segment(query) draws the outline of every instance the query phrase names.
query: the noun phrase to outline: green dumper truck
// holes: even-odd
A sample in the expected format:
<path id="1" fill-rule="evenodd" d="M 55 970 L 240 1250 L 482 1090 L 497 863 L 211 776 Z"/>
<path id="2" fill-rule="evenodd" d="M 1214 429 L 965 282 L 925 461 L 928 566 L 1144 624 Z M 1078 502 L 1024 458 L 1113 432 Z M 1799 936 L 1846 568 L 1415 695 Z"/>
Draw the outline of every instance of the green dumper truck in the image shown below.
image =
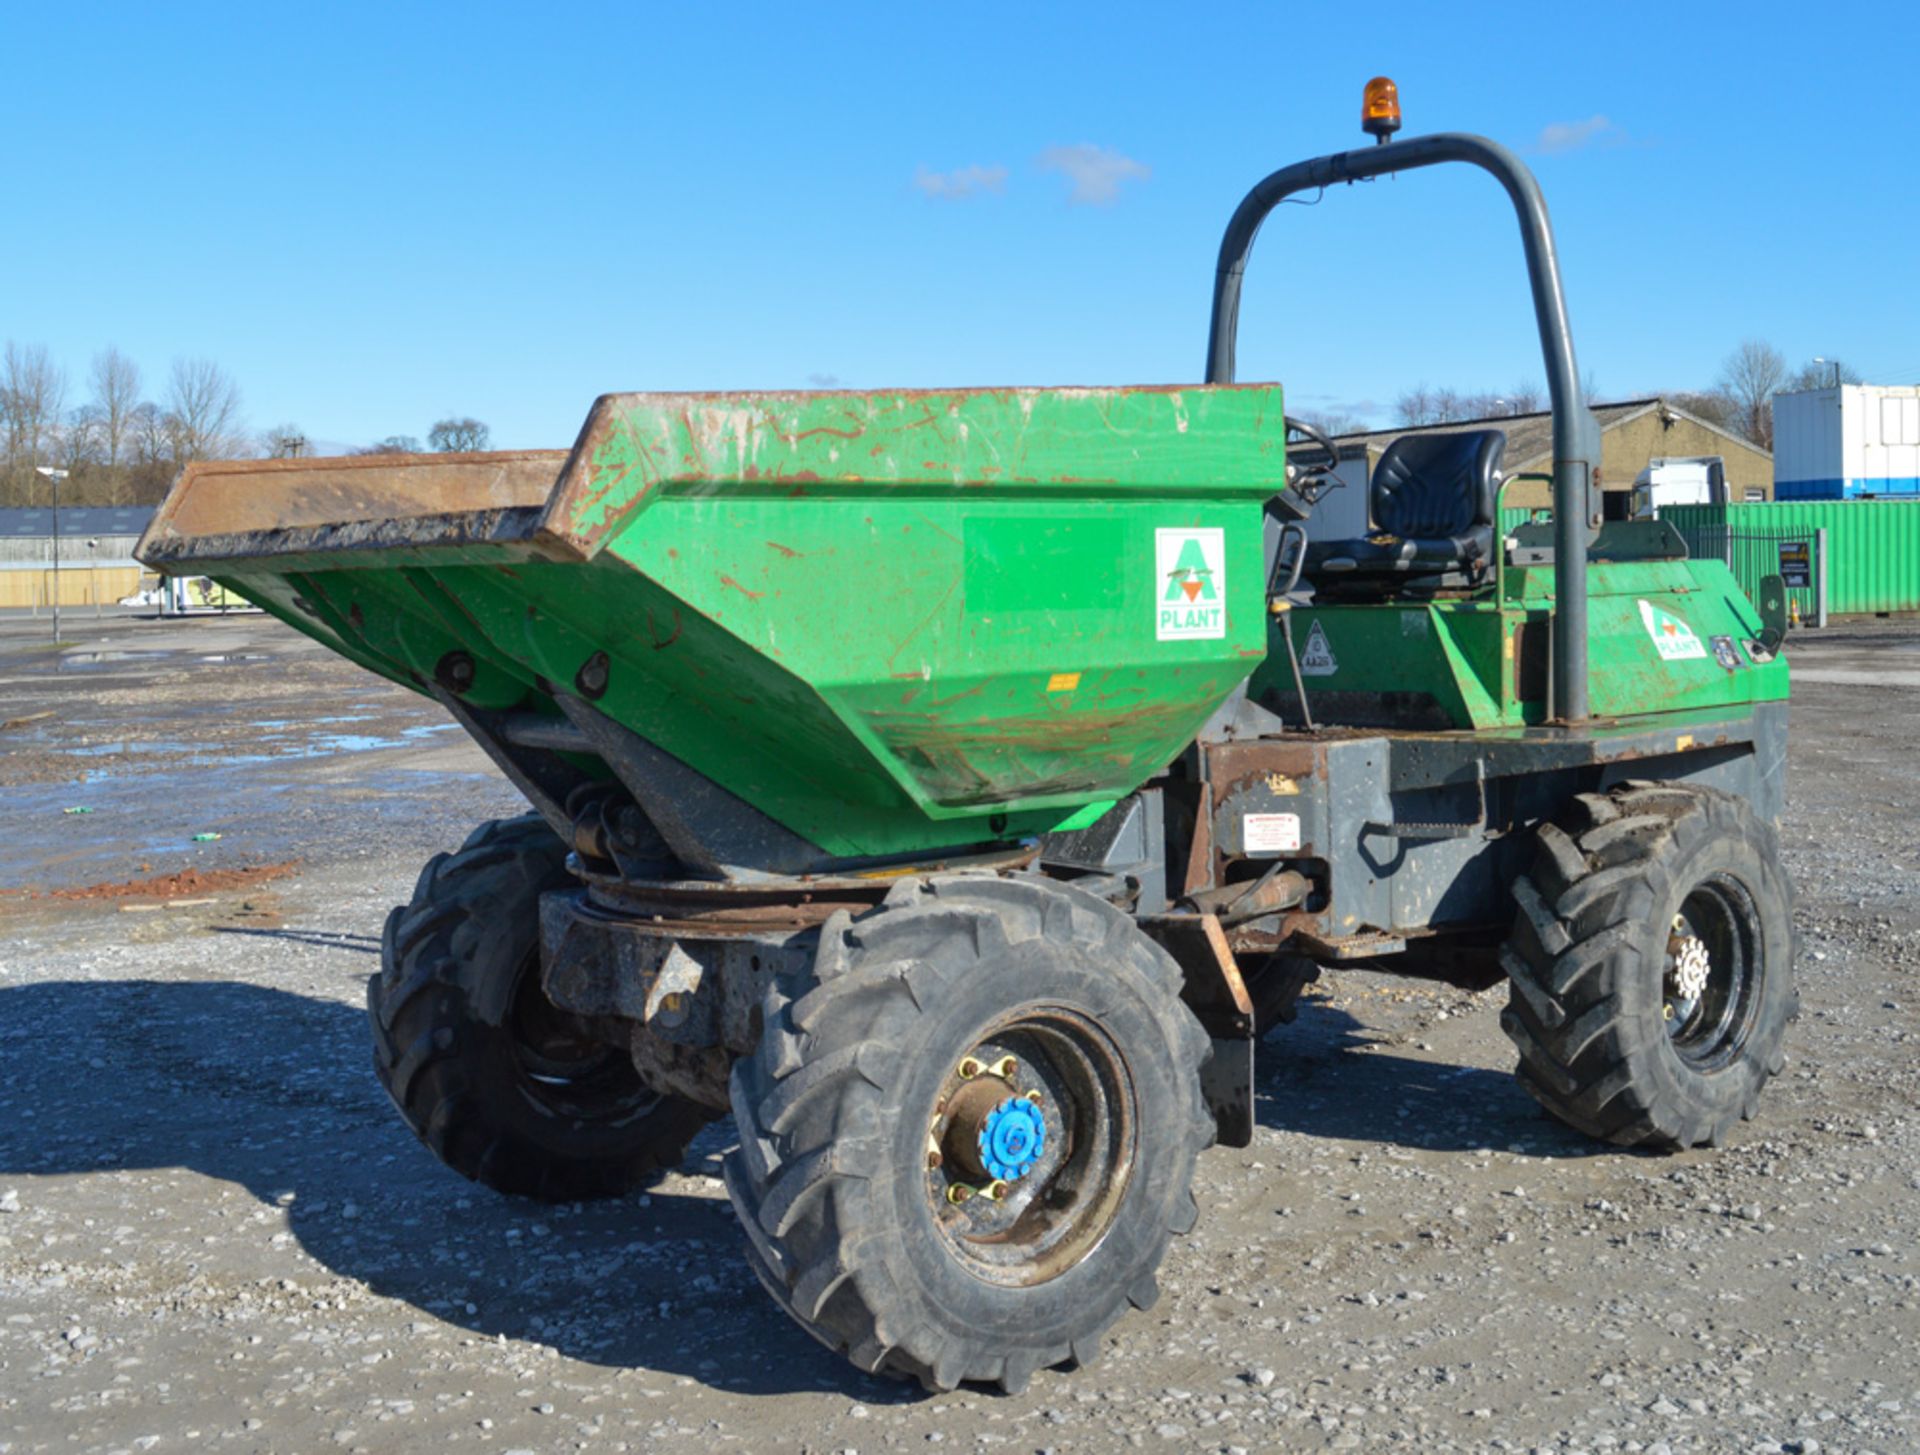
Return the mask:
<path id="1" fill-rule="evenodd" d="M 1310 160 L 1269 176 L 1240 204 L 1221 247 L 1206 383 L 1177 387 L 603 396 L 571 451 L 197 464 L 183 473 L 139 551 L 156 568 L 210 577 L 372 671 L 439 701 L 529 800 L 528 817 L 489 824 L 424 868 L 410 903 L 392 912 L 369 999 L 378 1074 L 407 1123 L 451 1168 L 507 1193 L 562 1200 L 626 1193 L 729 1112 L 739 1135 L 725 1178 L 760 1279 L 801 1326 L 858 1365 L 944 1388 L 979 1380 L 1018 1390 L 1036 1369 L 1094 1357 L 1111 1322 L 1151 1301 L 1168 1240 L 1195 1223 L 1195 1159 L 1210 1142 L 1252 1139 L 1254 1046 L 1323 970 L 1359 965 L 1510 993 L 1503 1019 L 1525 1087 L 1566 1124 L 1625 1146 L 1716 1144 L 1755 1109 L 1794 1011 L 1789 889 L 1778 856 L 1788 686 L 1776 590 L 1757 607 L 1661 522 L 1606 519 L 1545 206 L 1521 163 L 1484 139 L 1438 134 Z M 1521 229 L 1555 413 L 1554 520 L 1501 535 L 1498 430 L 1452 428 L 1399 440 L 1372 473 L 1367 536 L 1314 540 L 1302 526 L 1332 480 L 1332 445 L 1286 417 L 1280 388 L 1232 382 L 1239 283 L 1258 223 L 1292 193 L 1441 162 L 1475 164 L 1505 187 Z"/>

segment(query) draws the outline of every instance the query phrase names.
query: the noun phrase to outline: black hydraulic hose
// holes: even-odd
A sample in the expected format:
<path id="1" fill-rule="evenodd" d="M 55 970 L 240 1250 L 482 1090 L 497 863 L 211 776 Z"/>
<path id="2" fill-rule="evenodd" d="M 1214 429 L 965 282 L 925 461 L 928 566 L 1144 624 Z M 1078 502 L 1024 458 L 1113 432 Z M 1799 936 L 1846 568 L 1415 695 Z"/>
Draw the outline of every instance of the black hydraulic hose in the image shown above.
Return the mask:
<path id="1" fill-rule="evenodd" d="M 1273 172 L 1247 193 L 1231 218 L 1221 243 L 1213 299 L 1206 377 L 1207 384 L 1233 383 L 1239 303 L 1246 265 L 1258 228 L 1275 206 L 1301 191 L 1449 162 L 1466 162 L 1487 171 L 1503 185 L 1514 205 L 1525 252 L 1553 412 L 1555 547 L 1555 584 L 1553 716 L 1562 723 L 1583 722 L 1589 714 L 1586 554 L 1601 516 L 1594 493 L 1600 454 L 1599 424 L 1583 401 L 1554 240 L 1544 200 L 1532 173 L 1510 150 L 1482 136 L 1440 133 L 1312 159 Z"/>

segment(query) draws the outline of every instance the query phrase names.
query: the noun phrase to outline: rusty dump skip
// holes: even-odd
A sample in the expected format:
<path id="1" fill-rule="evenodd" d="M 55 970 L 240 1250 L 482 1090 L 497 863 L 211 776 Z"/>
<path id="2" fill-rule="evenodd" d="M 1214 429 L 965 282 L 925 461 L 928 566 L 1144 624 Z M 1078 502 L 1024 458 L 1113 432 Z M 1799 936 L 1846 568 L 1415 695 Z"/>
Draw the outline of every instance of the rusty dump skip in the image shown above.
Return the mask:
<path id="1" fill-rule="evenodd" d="M 566 450 L 194 462 L 185 468 L 137 549 L 139 558 L 153 564 L 238 559 L 261 554 L 265 535 L 272 534 L 271 554 L 358 547 L 489 540 L 522 533 L 520 517 L 544 507 L 567 456 Z"/>
<path id="2" fill-rule="evenodd" d="M 469 708 L 607 724 L 633 775 L 692 772 L 802 841 L 782 867 L 837 859 L 918 861 L 1043 833 L 1129 793 L 1179 753 L 1266 653 L 1263 505 L 1284 482 L 1284 410 L 1278 386 L 1168 387 L 605 396 L 573 451 L 200 464 L 183 473 L 138 552 L 165 571 L 205 575 L 393 682 L 456 695 Z M 741 851 L 774 856 L 757 818 Z"/>

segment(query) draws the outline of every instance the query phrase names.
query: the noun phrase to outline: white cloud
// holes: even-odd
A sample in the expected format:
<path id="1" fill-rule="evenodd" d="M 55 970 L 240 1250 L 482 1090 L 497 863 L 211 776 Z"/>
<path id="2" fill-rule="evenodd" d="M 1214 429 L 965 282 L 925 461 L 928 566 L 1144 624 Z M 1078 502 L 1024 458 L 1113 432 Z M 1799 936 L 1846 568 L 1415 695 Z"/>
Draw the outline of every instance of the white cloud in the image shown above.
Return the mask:
<path id="1" fill-rule="evenodd" d="M 839 376 L 831 373 L 816 372 L 806 375 L 806 383 L 810 389 L 833 390 L 845 387 L 846 381 Z"/>
<path id="2" fill-rule="evenodd" d="M 1008 168 L 1002 165 L 985 166 L 974 164 L 941 173 L 922 166 L 918 168 L 914 178 L 914 186 L 928 197 L 950 200 L 962 200 L 984 192 L 997 194 L 1003 192 L 1009 175 Z"/>
<path id="3" fill-rule="evenodd" d="M 1037 160 L 1041 170 L 1060 172 L 1069 181 L 1069 201 L 1076 204 L 1107 206 L 1117 201 L 1121 184 L 1133 180 L 1145 180 L 1151 176 L 1151 168 L 1114 150 L 1089 143 L 1048 147 Z"/>
<path id="4" fill-rule="evenodd" d="M 1543 128 L 1536 141 L 1535 150 L 1544 154 L 1556 154 L 1576 150 L 1601 141 L 1623 139 L 1623 130 L 1603 114 L 1597 114 L 1584 120 L 1552 123 Z"/>

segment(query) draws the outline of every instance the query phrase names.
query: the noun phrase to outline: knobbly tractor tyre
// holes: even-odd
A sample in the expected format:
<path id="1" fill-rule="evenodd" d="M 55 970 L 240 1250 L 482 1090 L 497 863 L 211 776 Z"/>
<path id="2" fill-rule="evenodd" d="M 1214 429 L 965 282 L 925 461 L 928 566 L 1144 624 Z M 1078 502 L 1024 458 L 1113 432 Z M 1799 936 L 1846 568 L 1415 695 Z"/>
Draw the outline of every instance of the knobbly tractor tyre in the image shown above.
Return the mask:
<path id="1" fill-rule="evenodd" d="M 1766 1082 L 1784 1067 L 1783 1037 L 1796 1013 L 1790 884 L 1781 865 L 1776 833 L 1735 796 L 1692 785 L 1629 784 L 1605 794 L 1580 794 L 1563 820 L 1541 827 L 1536 865 L 1515 887 L 1519 914 L 1503 958 L 1511 993 L 1500 1024 L 1519 1049 L 1518 1080 L 1552 1115 L 1584 1133 L 1619 1145 L 1671 1149 L 1722 1143 L 1737 1122 L 1753 1116 Z"/>
<path id="2" fill-rule="evenodd" d="M 759 1050 L 735 1064 L 730 1093 L 741 1144 L 726 1165 L 726 1181 L 758 1274 L 779 1303 L 814 1337 L 866 1371 L 918 1380 L 930 1390 L 981 1380 L 1017 1393 L 1036 1369 L 1095 1358 L 1107 1328 L 1127 1309 L 1151 1306 L 1170 1236 L 1190 1230 L 1198 1211 L 1190 1188 L 1197 1155 L 1214 1136 L 1198 1077 L 1210 1043 L 1181 1001 L 1179 968 L 1122 913 L 1090 896 L 1061 886 L 975 876 L 904 883 L 872 912 L 827 920 L 812 967 L 769 989 Z"/>
<path id="3" fill-rule="evenodd" d="M 457 853 L 435 856 L 420 875 L 411 903 L 391 911 L 383 936 L 381 972 L 367 986 L 376 1075 L 406 1122 L 427 1147 L 455 1172 L 503 1193 L 556 1202 L 617 1196 L 679 1160 L 686 1145 L 713 1115 L 682 1099 L 655 1093 L 642 1082 L 624 1047 L 597 1041 L 544 997 L 539 977 L 538 900 L 543 891 L 569 886 L 565 847 L 539 816 L 529 816 L 481 825 Z"/>

